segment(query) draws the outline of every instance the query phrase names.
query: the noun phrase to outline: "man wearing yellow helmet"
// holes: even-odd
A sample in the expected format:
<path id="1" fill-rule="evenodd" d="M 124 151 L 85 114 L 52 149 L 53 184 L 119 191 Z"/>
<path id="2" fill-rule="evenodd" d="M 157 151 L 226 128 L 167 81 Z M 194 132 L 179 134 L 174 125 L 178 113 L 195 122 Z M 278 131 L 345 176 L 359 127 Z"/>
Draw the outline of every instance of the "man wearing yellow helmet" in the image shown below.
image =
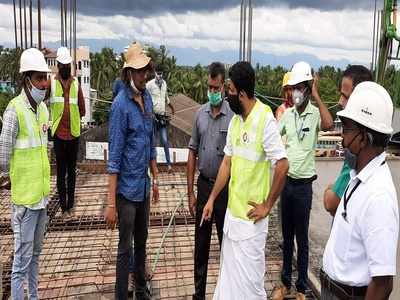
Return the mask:
<path id="1" fill-rule="evenodd" d="M 286 109 L 287 109 L 293 106 L 292 93 L 292 89 L 290 85 L 288 85 L 288 82 L 290 78 L 290 72 L 286 72 L 284 76 L 282 82 L 282 95 L 284 99 L 284 103 L 283 103 L 276 109 L 275 113 L 275 117 L 277 121 L 279 121 Z"/>

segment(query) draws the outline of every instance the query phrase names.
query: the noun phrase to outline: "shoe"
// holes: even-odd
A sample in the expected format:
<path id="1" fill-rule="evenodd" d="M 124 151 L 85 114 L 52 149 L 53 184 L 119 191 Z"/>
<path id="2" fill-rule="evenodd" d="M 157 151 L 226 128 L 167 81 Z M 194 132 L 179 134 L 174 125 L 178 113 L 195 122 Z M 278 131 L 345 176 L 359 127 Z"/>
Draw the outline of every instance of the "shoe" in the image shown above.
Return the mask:
<path id="1" fill-rule="evenodd" d="M 147 288 L 144 291 L 140 292 L 136 292 L 135 294 L 136 300 L 149 300 L 153 299 L 151 297 L 150 290 L 149 292 Z"/>
<path id="2" fill-rule="evenodd" d="M 298 300 L 305 300 L 306 299 L 305 294 L 298 292 L 297 292 L 295 296 L 295 299 Z"/>
<path id="3" fill-rule="evenodd" d="M 62 216 L 61 216 L 64 221 L 70 221 L 70 216 L 68 212 L 66 211 L 65 210 L 62 214 Z"/>
<path id="4" fill-rule="evenodd" d="M 271 299 L 272 300 L 282 300 L 288 295 L 290 291 L 285 285 L 281 284 L 275 286 L 272 292 Z"/>
<path id="5" fill-rule="evenodd" d="M 173 170 L 171 165 L 168 165 L 167 169 L 168 173 L 173 173 Z"/>
<path id="6" fill-rule="evenodd" d="M 74 218 L 75 216 L 74 210 L 72 209 L 71 208 L 68 212 L 70 218 Z"/>
<path id="7" fill-rule="evenodd" d="M 133 273 L 129 273 L 128 278 L 128 295 L 133 295 L 134 289 L 135 289 L 135 285 L 134 274 Z"/>

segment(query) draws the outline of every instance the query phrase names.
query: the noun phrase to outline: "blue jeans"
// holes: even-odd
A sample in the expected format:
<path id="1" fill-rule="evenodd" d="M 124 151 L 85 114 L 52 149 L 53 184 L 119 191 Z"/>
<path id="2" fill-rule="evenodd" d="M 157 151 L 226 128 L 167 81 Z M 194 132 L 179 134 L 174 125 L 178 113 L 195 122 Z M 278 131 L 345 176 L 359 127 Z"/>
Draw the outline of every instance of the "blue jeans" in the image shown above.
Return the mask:
<path id="1" fill-rule="evenodd" d="M 168 127 L 166 126 L 159 126 L 161 127 L 157 127 L 160 137 L 160 142 L 164 149 L 164 151 L 167 163 L 169 166 L 171 163 L 169 150 L 168 133 Z"/>
<path id="2" fill-rule="evenodd" d="M 308 234 L 310 213 L 312 202 L 312 182 L 306 183 L 298 183 L 288 177 L 281 195 L 281 215 L 282 223 L 283 245 L 283 267 L 281 275 L 282 282 L 287 288 L 291 288 L 292 262 L 294 242 L 295 236 L 298 250 L 297 257 L 297 264 L 298 278 L 296 282 L 296 288 L 298 292 L 303 293 L 307 290 L 309 250 L 309 243 Z"/>
<path id="3" fill-rule="evenodd" d="M 14 257 L 11 278 L 11 284 L 12 300 L 24 300 L 24 289 L 23 285 L 26 278 L 28 279 L 28 289 L 29 299 L 32 300 L 38 299 L 39 256 L 43 247 L 42 246 L 47 222 L 47 209 L 32 210 L 22 206 L 13 205 L 12 212 L 12 224 L 14 239 Z"/>

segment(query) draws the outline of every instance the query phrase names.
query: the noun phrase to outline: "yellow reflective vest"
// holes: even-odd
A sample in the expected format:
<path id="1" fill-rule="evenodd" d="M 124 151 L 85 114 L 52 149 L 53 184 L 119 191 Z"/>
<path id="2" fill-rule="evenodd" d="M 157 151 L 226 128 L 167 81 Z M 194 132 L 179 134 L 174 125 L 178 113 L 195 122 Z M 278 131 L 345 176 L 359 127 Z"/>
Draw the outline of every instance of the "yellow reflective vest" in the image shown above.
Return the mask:
<path id="1" fill-rule="evenodd" d="M 267 116 L 271 111 L 271 109 L 256 99 L 256 103 L 251 112 L 244 122 L 237 114 L 232 118 L 230 130 L 230 137 L 232 146 L 231 169 L 231 176 L 229 184 L 229 193 L 228 208 L 233 216 L 246 220 L 250 220 L 247 216 L 248 211 L 253 207 L 248 205 L 248 201 L 252 201 L 259 204 L 265 201 L 270 189 L 270 178 L 271 166 L 270 161 L 266 161 L 266 157 L 263 147 L 263 139 Z"/>
<path id="2" fill-rule="evenodd" d="M 37 204 L 44 197 L 49 195 L 50 191 L 50 167 L 47 152 L 47 134 L 49 115 L 46 105 L 43 102 L 38 105 L 36 114 L 30 109 L 25 95 L 21 94 L 8 103 L 15 109 L 17 114 L 19 130 L 11 157 L 10 163 L 11 197 L 13 203 L 17 205 L 22 205 L 31 206 Z"/>
<path id="3" fill-rule="evenodd" d="M 51 132 L 53 137 L 54 136 L 62 117 L 64 109 L 64 99 L 62 86 L 60 81 L 55 79 L 54 75 L 51 79 L 51 86 L 50 109 L 52 125 Z M 80 137 L 80 116 L 78 102 L 78 82 L 76 78 L 74 78 L 71 84 L 69 94 L 70 123 L 70 132 L 73 137 Z"/>

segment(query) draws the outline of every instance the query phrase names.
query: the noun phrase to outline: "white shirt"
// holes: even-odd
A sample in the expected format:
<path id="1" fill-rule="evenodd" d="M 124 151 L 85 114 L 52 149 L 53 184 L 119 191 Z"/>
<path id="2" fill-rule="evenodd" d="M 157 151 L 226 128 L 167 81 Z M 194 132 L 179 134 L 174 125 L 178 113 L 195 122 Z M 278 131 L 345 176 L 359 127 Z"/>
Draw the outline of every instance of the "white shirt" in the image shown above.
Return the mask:
<path id="1" fill-rule="evenodd" d="M 399 228 L 399 217 L 397 197 L 391 174 L 387 163 L 382 164 L 385 160 L 386 154 L 382 153 L 365 166 L 358 175 L 353 169 L 350 173 L 351 177 L 347 194 L 347 198 L 359 179 L 361 182 L 348 201 L 347 206 L 347 221 L 343 218 L 344 206 L 344 195 L 342 198 L 336 213 L 332 229 L 323 257 L 323 269 L 331 279 L 350 286 L 368 286 L 374 276 L 396 276 L 396 256 Z"/>
<path id="2" fill-rule="evenodd" d="M 165 115 L 166 111 L 166 105 L 170 104 L 170 100 L 167 93 L 167 86 L 166 81 L 162 80 L 161 90 L 157 83 L 155 78 L 146 83 L 146 88 L 152 96 L 153 106 L 154 113 L 157 114 Z"/>
<path id="3" fill-rule="evenodd" d="M 251 238 L 259 234 L 268 232 L 268 216 L 254 225 L 254 221 L 249 221 L 234 217 L 227 208 L 224 224 L 224 234 L 234 241 L 243 240 Z M 265 154 L 265 160 L 271 161 L 272 166 L 279 160 L 287 157 L 278 129 L 276 120 L 271 112 L 269 112 L 266 118 L 266 122 L 263 135 L 263 147 Z M 231 140 L 232 120 L 231 121 L 228 130 L 225 149 L 224 147 L 225 155 L 232 156 L 233 152 L 233 148 Z M 244 126 L 244 120 L 240 115 L 240 126 Z"/>

